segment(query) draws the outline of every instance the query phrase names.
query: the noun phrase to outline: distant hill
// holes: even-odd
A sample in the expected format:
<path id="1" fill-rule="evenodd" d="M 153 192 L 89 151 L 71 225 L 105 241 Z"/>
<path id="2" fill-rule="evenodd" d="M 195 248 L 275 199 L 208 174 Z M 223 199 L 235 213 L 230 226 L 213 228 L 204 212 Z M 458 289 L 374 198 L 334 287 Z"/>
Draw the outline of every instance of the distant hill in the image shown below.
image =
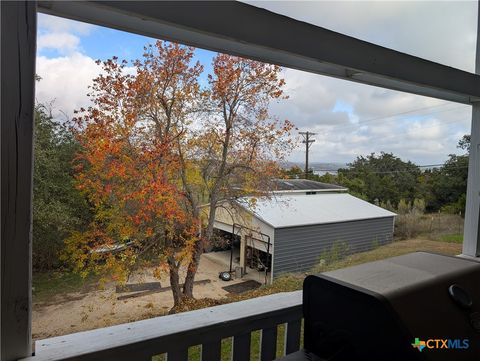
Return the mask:
<path id="1" fill-rule="evenodd" d="M 319 172 L 322 171 L 328 171 L 335 172 L 339 169 L 348 167 L 346 163 L 337 163 L 317 162 L 313 162 L 309 164 L 309 167 L 315 171 Z M 283 168 L 288 169 L 294 166 L 297 166 L 303 169 L 305 165 L 305 163 L 299 162 L 285 162 L 282 166 Z"/>
<path id="2" fill-rule="evenodd" d="M 329 170 L 336 171 L 341 168 L 346 168 L 348 164 L 344 163 L 326 163 L 318 162 L 314 162 L 309 164 L 310 168 L 311 168 L 315 171 L 316 170 L 323 170 L 321 171 Z"/>

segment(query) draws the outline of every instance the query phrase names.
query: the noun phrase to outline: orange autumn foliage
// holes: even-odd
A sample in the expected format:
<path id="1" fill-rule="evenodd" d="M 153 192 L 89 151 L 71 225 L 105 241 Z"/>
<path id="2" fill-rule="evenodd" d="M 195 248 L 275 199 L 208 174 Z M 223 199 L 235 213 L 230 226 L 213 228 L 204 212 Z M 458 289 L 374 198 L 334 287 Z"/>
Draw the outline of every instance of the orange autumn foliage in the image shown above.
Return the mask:
<path id="1" fill-rule="evenodd" d="M 155 46 L 146 47 L 143 59 L 134 62 L 135 74 L 127 66 L 127 61 L 119 62 L 117 58 L 98 63 L 104 72 L 94 80 L 89 96 L 94 104 L 90 108 L 78 110 L 72 128 L 83 151 L 78 153 L 75 166 L 77 187 L 84 192 L 95 211 L 96 216 L 88 231 L 73 235 L 67 242 L 65 257 L 81 272 L 85 274 L 91 271 L 112 275 L 117 279 L 125 279 L 140 256 L 150 252 L 160 257 L 162 269 L 164 265 L 178 269 L 182 263 L 189 263 L 191 256 L 191 244 L 195 242 L 196 232 L 195 221 L 185 206 L 185 197 L 178 181 L 179 163 L 175 148 L 176 140 L 184 131 L 187 106 L 199 90 L 197 78 L 201 70 L 200 64 L 189 65 L 194 49 L 173 44 L 157 42 Z"/>

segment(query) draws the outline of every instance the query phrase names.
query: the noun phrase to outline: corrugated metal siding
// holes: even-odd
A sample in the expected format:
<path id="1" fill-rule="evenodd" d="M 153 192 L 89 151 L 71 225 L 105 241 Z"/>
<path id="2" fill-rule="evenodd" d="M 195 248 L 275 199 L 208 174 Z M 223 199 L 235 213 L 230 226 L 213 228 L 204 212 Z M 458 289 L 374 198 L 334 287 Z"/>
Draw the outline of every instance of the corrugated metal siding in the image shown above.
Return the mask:
<path id="1" fill-rule="evenodd" d="M 311 268 L 319 263 L 320 256 L 333 248 L 335 244 L 342 245 L 346 245 L 349 253 L 355 253 L 369 250 L 379 245 L 384 244 L 392 240 L 393 234 L 394 217 L 382 218 L 336 223 L 275 229 L 275 235 L 274 239 L 275 245 L 273 273 L 274 278 L 283 273 L 296 272 L 303 272 L 311 270 Z"/>

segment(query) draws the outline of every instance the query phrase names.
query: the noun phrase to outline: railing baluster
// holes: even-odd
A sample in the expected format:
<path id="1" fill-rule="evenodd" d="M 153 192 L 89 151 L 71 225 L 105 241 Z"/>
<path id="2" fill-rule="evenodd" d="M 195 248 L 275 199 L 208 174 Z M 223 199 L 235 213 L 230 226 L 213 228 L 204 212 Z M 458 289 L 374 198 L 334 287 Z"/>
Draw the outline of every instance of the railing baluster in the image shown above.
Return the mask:
<path id="1" fill-rule="evenodd" d="M 232 361 L 250 361 L 250 352 L 251 336 L 251 332 L 243 334 L 234 336 L 233 339 L 232 355 L 233 353 Z"/>
<path id="2" fill-rule="evenodd" d="M 274 327 L 263 329 L 261 333 L 261 339 L 260 360 L 263 361 L 271 361 L 276 358 L 277 336 L 277 326 Z"/>
<path id="3" fill-rule="evenodd" d="M 202 361 L 220 361 L 221 359 L 221 340 L 220 340 L 212 342 L 206 343 L 202 345 Z"/>
<path id="4" fill-rule="evenodd" d="M 285 354 L 287 355 L 291 353 L 299 350 L 300 346 L 301 321 L 300 319 L 296 321 L 292 321 L 287 323 L 285 333 Z"/>
<path id="5" fill-rule="evenodd" d="M 188 361 L 188 347 L 184 348 L 183 348 L 170 351 L 167 354 L 167 361 Z"/>

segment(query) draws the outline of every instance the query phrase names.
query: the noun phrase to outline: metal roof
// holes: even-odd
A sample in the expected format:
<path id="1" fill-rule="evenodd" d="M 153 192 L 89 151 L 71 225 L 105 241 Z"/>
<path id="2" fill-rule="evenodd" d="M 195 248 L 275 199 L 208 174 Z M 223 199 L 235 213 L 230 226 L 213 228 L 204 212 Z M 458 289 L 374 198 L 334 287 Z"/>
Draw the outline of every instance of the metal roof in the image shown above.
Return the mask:
<path id="1" fill-rule="evenodd" d="M 251 197 L 239 199 L 239 203 L 256 217 L 275 228 L 280 228 L 311 225 L 342 222 L 358 220 L 391 217 L 395 216 L 396 214 L 346 193 L 318 193 L 320 194 L 308 195 L 299 194 L 291 195 L 282 195 L 276 196 L 270 199 L 264 198 L 256 198 Z"/>
<path id="2" fill-rule="evenodd" d="M 311 180 L 303 179 L 274 179 L 273 182 L 275 191 L 323 191 L 330 191 L 328 190 L 337 191 L 346 191 L 347 188 L 337 185 L 325 183 L 320 182 Z"/>

